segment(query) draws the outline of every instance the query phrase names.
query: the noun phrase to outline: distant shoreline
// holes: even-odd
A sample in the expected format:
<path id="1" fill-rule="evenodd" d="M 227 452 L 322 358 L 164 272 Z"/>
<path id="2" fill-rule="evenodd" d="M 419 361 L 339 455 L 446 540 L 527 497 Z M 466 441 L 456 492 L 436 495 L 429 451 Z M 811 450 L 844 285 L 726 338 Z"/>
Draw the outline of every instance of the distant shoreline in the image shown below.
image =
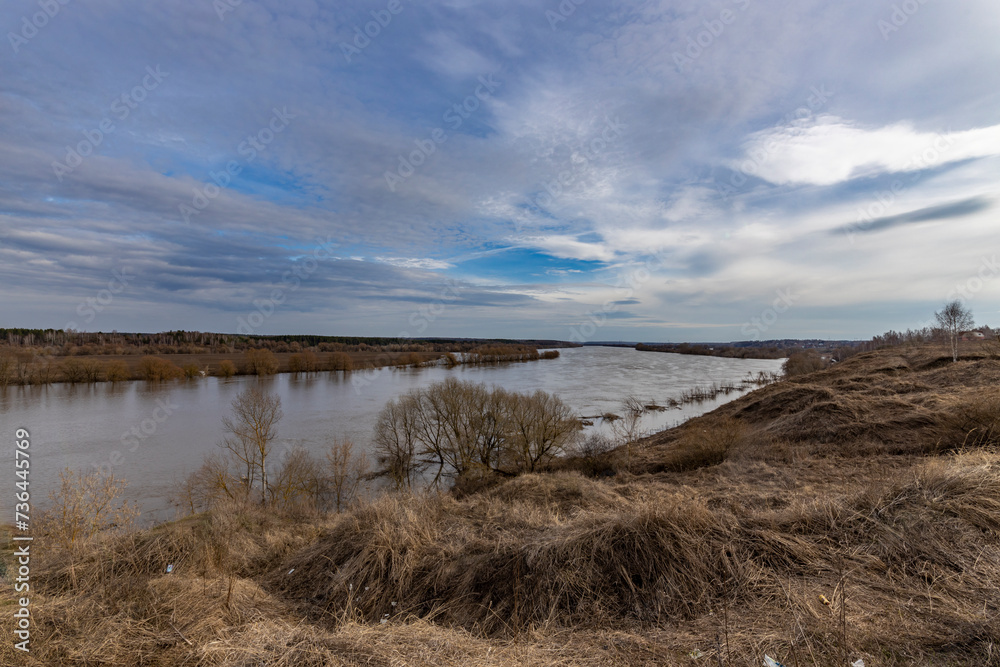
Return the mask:
<path id="1" fill-rule="evenodd" d="M 0 386 L 24 386 L 58 384 L 86 384 L 109 382 L 153 381 L 209 377 L 262 376 L 289 373 L 311 374 L 340 371 L 349 372 L 388 368 L 418 367 L 441 364 L 448 366 L 524 362 L 558 357 L 557 346 L 499 345 L 485 346 L 456 345 L 454 350 L 441 349 L 429 350 L 424 345 L 417 344 L 410 346 L 367 347 L 363 349 L 326 351 L 316 352 L 311 349 L 276 352 L 259 348 L 213 352 L 140 351 L 112 354 L 96 351 L 89 353 L 74 350 L 72 354 L 46 354 L 28 350 L 13 353 L 5 365 L 0 357 Z M 265 368 L 259 361 L 251 362 L 248 352 L 266 355 Z M 479 359 L 461 359 L 469 355 L 479 355 Z"/>

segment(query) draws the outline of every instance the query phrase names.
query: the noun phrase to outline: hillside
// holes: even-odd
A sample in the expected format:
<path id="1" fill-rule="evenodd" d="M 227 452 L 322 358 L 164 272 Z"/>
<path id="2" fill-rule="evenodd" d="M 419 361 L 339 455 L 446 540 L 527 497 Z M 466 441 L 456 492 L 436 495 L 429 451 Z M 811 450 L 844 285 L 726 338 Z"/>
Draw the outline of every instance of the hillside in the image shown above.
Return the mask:
<path id="1" fill-rule="evenodd" d="M 566 460 L 554 471 L 509 479 L 462 495 L 383 496 L 338 516 L 273 515 L 252 507 L 234 507 L 90 544 L 72 560 L 39 544 L 33 651 L 21 665 L 619 665 L 761 665 L 765 652 L 787 665 L 846 665 L 862 657 L 867 665 L 985 665 L 1000 660 L 1000 360 L 971 346 L 956 364 L 941 347 L 923 346 L 860 354 L 821 372 L 771 384 L 681 426 L 616 451 Z M 10 624 L 1 628 L 3 664 L 13 661 Z"/>

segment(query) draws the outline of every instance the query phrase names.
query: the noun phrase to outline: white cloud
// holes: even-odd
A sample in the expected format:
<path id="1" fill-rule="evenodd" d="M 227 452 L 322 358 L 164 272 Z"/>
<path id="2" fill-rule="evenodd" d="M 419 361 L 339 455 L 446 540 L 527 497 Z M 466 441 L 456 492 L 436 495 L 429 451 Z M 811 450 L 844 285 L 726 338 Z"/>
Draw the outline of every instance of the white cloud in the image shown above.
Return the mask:
<path id="1" fill-rule="evenodd" d="M 374 257 L 375 261 L 403 268 L 434 270 L 452 269 L 453 265 L 445 261 L 428 258 L 381 257 Z"/>
<path id="2" fill-rule="evenodd" d="M 561 235 L 549 235 L 547 236 L 526 237 L 519 239 L 520 243 L 527 247 L 539 249 L 553 256 L 564 259 L 593 260 L 609 262 L 615 259 L 615 253 L 603 244 L 585 242 L 579 241 L 571 236 Z"/>
<path id="3" fill-rule="evenodd" d="M 1000 155 L 1000 125 L 955 132 L 935 133 L 917 131 L 910 122 L 902 122 L 880 128 L 866 129 L 834 116 L 824 115 L 815 120 L 787 127 L 772 128 L 755 133 L 745 142 L 743 158 L 729 163 L 731 168 L 755 175 L 775 184 L 797 184 L 832 185 L 854 178 L 889 172 L 911 172 L 965 159 Z"/>

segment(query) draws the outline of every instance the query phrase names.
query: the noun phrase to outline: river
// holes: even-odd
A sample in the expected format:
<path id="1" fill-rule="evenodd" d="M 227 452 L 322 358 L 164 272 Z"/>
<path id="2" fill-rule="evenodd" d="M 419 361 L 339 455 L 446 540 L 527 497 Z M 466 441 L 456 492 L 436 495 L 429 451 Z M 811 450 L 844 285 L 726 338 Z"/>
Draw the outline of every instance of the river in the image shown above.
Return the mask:
<path id="1" fill-rule="evenodd" d="M 43 506 L 62 469 L 110 469 L 130 482 L 125 496 L 140 503 L 146 521 L 173 517 L 168 500 L 172 488 L 215 450 L 223 435 L 222 421 L 238 391 L 257 381 L 281 397 L 284 416 L 279 424 L 276 451 L 300 445 L 321 456 L 333 437 L 350 437 L 356 444 L 369 447 L 375 418 L 387 401 L 409 390 L 452 377 L 529 393 L 539 389 L 558 395 L 582 417 L 620 411 L 621 399 L 630 394 L 662 405 L 685 389 L 725 382 L 737 383 L 749 373 L 780 371 L 782 360 L 746 360 L 637 351 L 631 348 L 585 347 L 560 350 L 559 359 L 489 366 L 430 367 L 345 373 L 283 374 L 261 379 L 253 377 L 203 378 L 156 383 L 137 382 L 9 387 L 0 389 L 0 417 L 9 440 L 17 427 L 31 431 L 31 485 L 33 506 Z M 645 415 L 642 427 L 651 433 L 705 412 L 742 394 L 734 393 L 718 399 Z M 591 429 L 606 428 L 598 421 Z"/>

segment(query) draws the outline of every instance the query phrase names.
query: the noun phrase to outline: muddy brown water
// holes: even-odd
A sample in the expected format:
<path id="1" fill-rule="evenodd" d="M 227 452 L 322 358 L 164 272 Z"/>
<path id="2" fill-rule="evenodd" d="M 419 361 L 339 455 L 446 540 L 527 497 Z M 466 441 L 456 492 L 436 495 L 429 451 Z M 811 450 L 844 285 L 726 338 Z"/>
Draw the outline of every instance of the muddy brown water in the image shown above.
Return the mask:
<path id="1" fill-rule="evenodd" d="M 26 428 L 31 432 L 30 475 L 33 506 L 43 506 L 62 468 L 89 469 L 103 467 L 128 480 L 127 497 L 140 503 L 147 522 L 173 517 L 168 500 L 171 488 L 216 450 L 223 433 L 221 419 L 237 392 L 257 381 L 281 397 L 284 417 L 278 426 L 278 453 L 299 445 L 321 455 L 333 437 L 348 436 L 361 446 L 369 446 L 376 416 L 386 402 L 414 388 L 424 387 L 449 377 L 500 386 L 513 391 L 532 392 L 539 389 L 559 395 L 582 417 L 620 411 L 621 398 L 629 394 L 664 405 L 687 389 L 740 380 L 750 374 L 779 371 L 783 360 L 746 360 L 637 351 L 629 348 L 587 347 L 561 350 L 559 359 L 491 366 L 439 367 L 271 376 L 267 378 L 237 377 L 226 379 L 210 377 L 155 383 L 139 382 L 9 387 L 0 389 L 0 422 L 9 441 L 13 441 L 15 428 Z M 744 392 L 734 392 L 716 399 L 645 415 L 642 427 L 652 433 L 708 411 Z M 13 486 L 13 454 L 9 447 L 0 470 L 8 470 Z M 598 419 L 588 430 L 608 429 Z"/>

